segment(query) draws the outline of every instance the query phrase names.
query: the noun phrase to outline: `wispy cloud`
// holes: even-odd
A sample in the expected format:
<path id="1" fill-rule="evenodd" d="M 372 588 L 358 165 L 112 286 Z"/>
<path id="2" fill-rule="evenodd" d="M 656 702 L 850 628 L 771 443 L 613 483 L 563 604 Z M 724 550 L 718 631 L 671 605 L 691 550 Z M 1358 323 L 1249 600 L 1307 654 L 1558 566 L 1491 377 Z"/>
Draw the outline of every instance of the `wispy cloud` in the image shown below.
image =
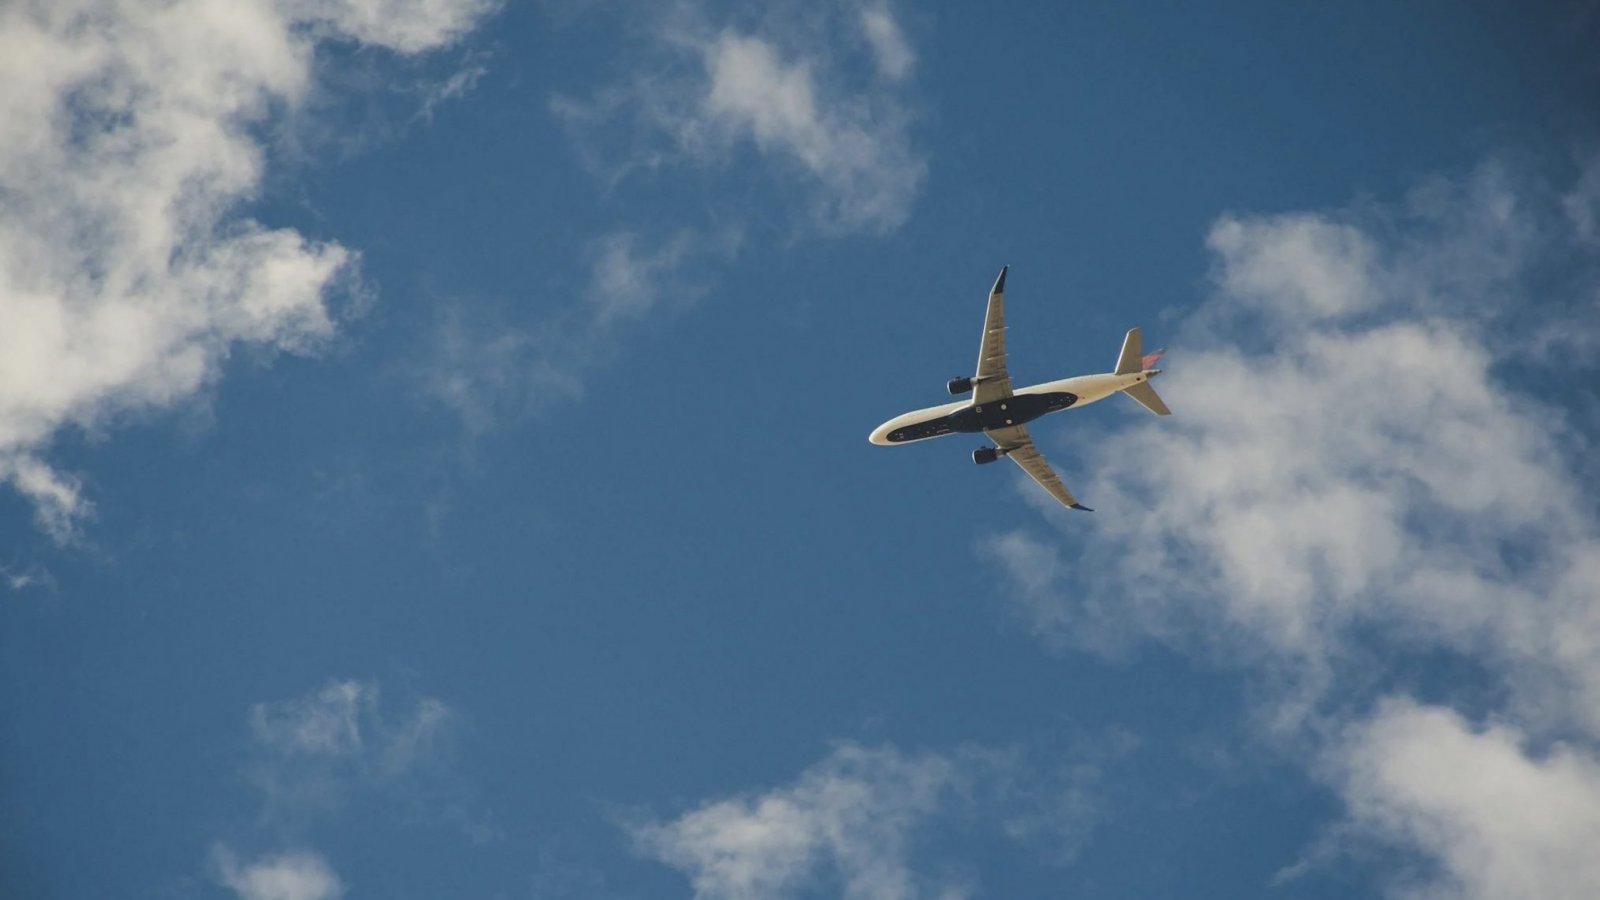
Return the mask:
<path id="1" fill-rule="evenodd" d="M 1593 868 L 1570 866 L 1573 832 L 1536 828 L 1513 834 L 1483 815 L 1498 788 L 1479 784 L 1446 798 L 1423 758 L 1545 792 L 1558 784 L 1590 800 L 1600 737 L 1600 535 L 1591 491 L 1574 472 L 1574 435 L 1559 408 L 1502 377 L 1502 365 L 1533 365 L 1553 379 L 1566 361 L 1529 357 L 1540 316 L 1592 306 L 1596 284 L 1546 277 L 1550 271 L 1589 270 L 1600 252 L 1578 220 L 1547 199 L 1563 192 L 1526 188 L 1503 166 L 1491 164 L 1462 181 L 1429 180 L 1398 206 L 1338 213 L 1223 217 L 1211 231 L 1216 293 L 1186 327 L 1164 392 L 1178 416 L 1116 432 L 1080 449 L 1089 478 L 1083 492 L 1102 501 L 1091 531 L 1074 521 L 1070 546 L 1028 529 L 995 536 L 982 549 L 1011 577 L 1025 615 L 1044 636 L 1086 648 L 1120 646 L 1149 637 L 1269 672 L 1277 689 L 1263 714 L 1280 735 L 1321 746 L 1314 768 L 1345 794 L 1355 827 L 1427 851 L 1445 866 L 1450 896 L 1585 896 L 1593 892 Z M 1490 679 L 1484 692 L 1459 684 L 1451 697 L 1416 693 L 1383 665 L 1430 655 L 1457 659 Z M 1564 823 L 1592 842 L 1594 824 L 1580 816 Z M 1471 724 L 1469 711 L 1488 708 L 1495 724 Z M 1591 317 L 1565 321 L 1567 331 L 1594 330 Z"/>
<path id="2" fill-rule="evenodd" d="M 264 818 L 271 823 L 294 827 L 340 809 L 355 794 L 381 795 L 408 805 L 444 800 L 441 812 L 448 817 L 467 819 L 464 800 L 454 786 L 450 766 L 456 714 L 438 698 L 421 697 L 400 714 L 386 713 L 378 685 L 372 681 L 342 680 L 330 682 L 302 698 L 253 706 L 249 718 L 255 754 L 247 772 L 262 796 Z"/>
<path id="3" fill-rule="evenodd" d="M 414 119 L 431 123 L 437 110 L 445 104 L 457 101 L 473 92 L 481 81 L 490 71 L 488 63 L 489 57 L 488 53 L 474 53 L 468 55 L 451 75 L 439 82 L 426 82 L 419 87 L 419 107 Z"/>
<path id="4" fill-rule="evenodd" d="M 0 14 L 0 236 L 0 479 L 32 500 L 41 526 L 63 541 L 93 508 L 75 480 L 45 462 L 51 442 L 64 427 L 96 427 L 122 414 L 168 408 L 192 396 L 214 378 L 232 345 L 250 343 L 288 352 L 312 351 L 335 330 L 329 298 L 350 278 L 355 255 L 340 245 L 256 222 L 237 211 L 261 186 L 265 162 L 259 136 L 263 123 L 305 99 L 312 83 L 312 59 L 317 40 L 334 37 L 410 54 L 445 45 L 473 26 L 489 7 L 483 0 L 347 0 L 341 3 L 65 2 L 24 1 L 0 9 Z"/>
<path id="5" fill-rule="evenodd" d="M 430 343 L 408 375 L 420 385 L 420 396 L 454 413 L 471 436 L 487 433 L 506 420 L 525 416 L 547 401 L 572 399 L 583 395 L 583 372 L 600 349 L 596 347 L 587 354 L 568 354 L 574 343 L 563 340 L 562 319 L 536 325 L 510 324 L 505 316 L 483 307 L 455 304 L 444 307 L 431 335 Z"/>
<path id="6" fill-rule="evenodd" d="M 259 811 L 243 833 L 257 836 L 253 840 L 304 845 L 306 837 L 342 820 L 348 807 L 362 801 L 401 812 L 406 820 L 439 822 L 458 829 L 473 843 L 492 839 L 496 833 L 483 811 L 475 806 L 454 767 L 453 742 L 459 727 L 459 717 L 445 702 L 424 696 L 396 711 L 385 704 L 377 682 L 347 679 L 331 681 L 301 697 L 251 706 L 248 717 L 252 750 L 244 772 L 259 797 Z M 341 897 L 343 889 L 329 862 L 313 849 L 303 848 L 262 856 L 242 865 L 233 846 L 219 842 L 212 858 L 217 879 L 245 898 Z"/>
<path id="7" fill-rule="evenodd" d="M 871 46 L 879 73 L 892 80 L 901 80 L 911 73 L 916 60 L 916 55 L 891 10 L 885 5 L 864 7 L 860 12 L 862 29 Z"/>
<path id="8" fill-rule="evenodd" d="M 927 169 L 911 142 L 912 112 L 906 89 L 916 56 L 889 3 L 847 4 L 839 8 L 776 4 L 765 8 L 758 21 L 739 24 L 716 19 L 706 3 L 627 10 L 637 52 L 626 53 L 617 82 L 583 97 L 557 96 L 550 108 L 567 126 L 584 161 L 612 192 L 631 179 L 644 182 L 673 168 L 717 172 L 754 161 L 782 191 L 796 196 L 804 229 L 831 235 L 889 233 L 904 223 Z M 707 196 L 705 221 L 681 220 L 666 227 L 620 226 L 589 241 L 590 278 L 570 302 L 534 321 L 463 302 L 447 310 L 414 372 L 426 397 L 456 412 L 472 435 L 486 432 L 547 402 L 580 396 L 588 374 L 616 357 L 620 330 L 660 310 L 679 308 L 706 292 L 716 265 L 738 257 L 749 228 L 743 190 L 736 196 Z"/>
<path id="9" fill-rule="evenodd" d="M 612 179 L 677 163 L 717 168 L 735 163 L 741 151 L 752 148 L 781 184 L 797 184 L 805 191 L 812 224 L 827 233 L 888 233 L 904 223 L 926 172 L 926 162 L 911 144 L 912 107 L 903 89 L 915 57 L 889 6 L 881 3 L 836 10 L 807 7 L 815 15 L 808 27 L 794 27 L 794 17 L 769 11 L 768 24 L 749 27 L 715 24 L 696 4 L 678 5 L 650 28 L 652 36 L 620 84 L 586 99 L 559 97 L 552 106 L 567 123 L 593 166 Z M 862 77 L 860 61 L 872 75 Z"/>
<path id="10" fill-rule="evenodd" d="M 617 230 L 590 241 L 588 282 L 576 292 L 573 301 L 532 324 L 484 304 L 447 306 L 433 334 L 432 345 L 411 373 L 421 383 L 423 395 L 456 413 L 470 434 L 488 433 L 503 422 L 526 416 L 550 403 L 580 398 L 588 375 L 614 359 L 623 333 L 660 310 L 682 310 L 704 295 L 709 267 L 736 254 L 743 235 L 735 228 L 710 233 L 682 230 L 658 238 L 632 230 Z"/>
<path id="11" fill-rule="evenodd" d="M 669 821 L 636 823 L 630 828 L 638 853 L 683 871 L 698 897 L 708 900 L 749 900 L 811 895 L 821 887 L 846 898 L 967 897 L 972 884 L 921 870 L 917 844 L 940 821 L 975 819 L 1002 827 L 1007 837 L 1041 849 L 1050 862 L 1069 862 L 1100 817 L 1096 807 L 1102 769 L 1133 748 L 1132 738 L 1118 733 L 1092 747 L 1078 748 L 1060 771 L 1040 770 L 1017 752 L 968 747 L 951 754 L 906 754 L 891 746 L 872 748 L 844 742 L 788 785 L 708 802 Z"/>
<path id="12" fill-rule="evenodd" d="M 585 298 L 593 312 L 593 321 L 597 327 L 609 326 L 619 321 L 639 318 L 661 305 L 664 299 L 682 300 L 692 296 L 692 289 L 679 281 L 686 259 L 699 248 L 700 237 L 682 231 L 655 246 L 646 246 L 637 233 L 630 231 L 619 231 L 600 237 L 594 245 L 591 283 Z M 738 244 L 736 240 L 728 247 L 729 251 Z"/>
<path id="13" fill-rule="evenodd" d="M 53 590 L 57 584 L 49 571 L 37 564 L 23 566 L 0 564 L 0 579 L 12 592 L 18 592 L 32 588 L 42 588 Z"/>

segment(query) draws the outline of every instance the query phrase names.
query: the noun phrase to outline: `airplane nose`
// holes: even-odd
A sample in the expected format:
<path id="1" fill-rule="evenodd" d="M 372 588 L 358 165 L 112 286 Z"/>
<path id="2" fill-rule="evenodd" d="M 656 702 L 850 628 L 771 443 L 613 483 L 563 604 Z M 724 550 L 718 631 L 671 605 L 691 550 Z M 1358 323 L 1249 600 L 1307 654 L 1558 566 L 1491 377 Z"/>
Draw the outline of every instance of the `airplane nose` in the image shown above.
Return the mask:
<path id="1" fill-rule="evenodd" d="M 891 420 L 881 424 L 870 433 L 868 439 L 869 443 L 882 446 L 891 446 L 892 442 L 888 439 L 888 435 L 896 420 Z"/>

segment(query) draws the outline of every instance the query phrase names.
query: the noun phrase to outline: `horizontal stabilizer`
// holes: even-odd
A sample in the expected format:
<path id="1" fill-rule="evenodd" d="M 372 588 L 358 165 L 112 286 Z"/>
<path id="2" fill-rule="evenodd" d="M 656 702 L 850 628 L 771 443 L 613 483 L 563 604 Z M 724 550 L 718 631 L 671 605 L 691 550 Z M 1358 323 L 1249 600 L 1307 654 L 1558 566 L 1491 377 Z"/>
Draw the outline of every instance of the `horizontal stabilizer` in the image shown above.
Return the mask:
<path id="1" fill-rule="evenodd" d="M 1138 326 L 1128 330 L 1113 374 L 1122 375 L 1143 371 L 1141 347 L 1142 343 L 1141 330 Z"/>
<path id="2" fill-rule="evenodd" d="M 1147 380 L 1124 389 L 1124 393 L 1153 413 L 1159 416 L 1166 416 L 1172 414 L 1168 408 Z"/>

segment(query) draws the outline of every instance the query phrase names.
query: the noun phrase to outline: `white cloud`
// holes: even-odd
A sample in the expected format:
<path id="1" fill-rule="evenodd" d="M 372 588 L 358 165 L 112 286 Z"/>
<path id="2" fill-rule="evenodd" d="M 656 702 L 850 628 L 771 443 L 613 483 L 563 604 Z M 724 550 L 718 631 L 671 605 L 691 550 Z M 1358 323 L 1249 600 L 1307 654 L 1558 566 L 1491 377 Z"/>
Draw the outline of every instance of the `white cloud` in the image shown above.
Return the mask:
<path id="1" fill-rule="evenodd" d="M 28 0 L 0 8 L 0 210 L 0 477 L 33 501 L 43 527 L 64 541 L 91 508 L 75 481 L 44 462 L 50 443 L 63 427 L 94 428 L 118 414 L 166 408 L 192 396 L 214 378 L 233 344 L 247 342 L 289 352 L 314 350 L 335 329 L 327 298 L 355 259 L 348 249 L 285 229 L 271 229 L 237 212 L 259 189 L 265 163 L 258 130 L 282 109 L 302 102 L 311 86 L 311 60 L 318 37 L 354 40 L 409 53 L 436 47 L 459 36 L 487 10 L 482 0 L 397 0 L 319 4 L 198 0 L 118 2 Z"/>
<path id="2" fill-rule="evenodd" d="M 1574 615 L 1586 608 L 1581 575 L 1593 562 L 1596 529 L 1562 453 L 1560 414 L 1496 378 L 1493 336 L 1474 316 L 1441 316 L 1448 299 L 1427 292 L 1407 301 L 1424 282 L 1407 255 L 1378 258 L 1376 243 L 1344 223 L 1297 217 L 1224 220 L 1213 233 L 1219 292 L 1182 342 L 1163 392 L 1182 414 L 1101 437 L 1088 451 L 1086 496 L 1099 496 L 1109 515 L 1097 517 L 1089 553 L 1111 562 L 1094 568 L 1111 606 L 1080 605 L 1054 591 L 1053 565 L 1065 579 L 1077 576 L 1053 543 L 1021 532 L 992 543 L 993 553 L 1010 562 L 1038 623 L 1111 628 L 1130 615 L 1141 632 L 1190 619 L 1185 609 L 1237 626 L 1274 654 L 1323 655 L 1359 620 L 1403 625 L 1397 636 L 1475 650 L 1486 640 L 1501 653 L 1531 660 L 1556 652 L 1551 616 L 1576 626 Z M 1245 352 L 1220 335 L 1258 341 L 1237 316 L 1269 309 L 1266 345 Z M 1527 604 L 1499 603 L 1536 586 L 1543 590 Z M 1598 661 L 1570 660 L 1584 669 Z"/>
<path id="3" fill-rule="evenodd" d="M 841 231 L 891 231 L 904 222 L 927 167 L 909 148 L 909 113 L 893 99 L 868 93 L 835 95 L 817 75 L 824 59 L 799 52 L 787 57 L 777 42 L 729 30 L 700 46 L 707 83 L 699 108 L 684 118 L 679 130 L 685 141 L 719 148 L 740 140 L 751 140 L 761 152 L 797 165 L 815 183 L 813 213 L 824 226 Z"/>
<path id="4" fill-rule="evenodd" d="M 666 824 L 647 824 L 633 831 L 639 851 L 687 873 L 698 898 L 733 900 L 795 896 L 829 874 L 837 877 L 841 897 L 891 899 L 924 896 L 907 858 L 914 830 L 937 809 L 957 774 L 951 762 L 936 756 L 907 757 L 892 749 L 874 750 L 846 744 L 804 773 L 794 785 L 758 795 L 711 802 Z"/>
<path id="5" fill-rule="evenodd" d="M 286 754 L 337 757 L 350 757 L 362 753 L 369 738 L 370 723 L 377 715 L 378 688 L 370 683 L 347 680 L 330 683 L 305 698 L 268 704 L 257 704 L 251 708 L 250 719 L 253 736 L 262 745 Z"/>
<path id="6" fill-rule="evenodd" d="M 1451 711 L 1402 699 L 1382 704 L 1372 718 L 1349 728 L 1334 757 L 1353 821 L 1400 842 L 1421 847 L 1444 865 L 1444 881 L 1415 889 L 1416 896 L 1466 898 L 1540 897 L 1579 900 L 1600 895 L 1600 763 L 1591 752 L 1559 744 L 1537 755 L 1529 750 L 1526 735 L 1506 724 L 1474 729 Z"/>
<path id="7" fill-rule="evenodd" d="M 829 234 L 890 232 L 904 223 L 925 174 L 926 163 L 910 144 L 911 110 L 902 88 L 915 56 L 888 3 L 846 4 L 840 8 L 773 3 L 731 18 L 758 21 L 738 26 L 712 23 L 708 4 L 688 2 L 653 10 L 629 9 L 628 25 L 641 40 L 637 52 L 628 52 L 619 84 L 581 98 L 554 96 L 550 108 L 568 127 L 585 162 L 614 191 L 631 176 L 679 167 L 718 174 L 751 156 L 771 166 L 778 182 L 806 198 L 806 225 Z M 446 316 L 434 346 L 417 370 L 425 395 L 454 409 L 474 434 L 488 431 L 502 418 L 525 413 L 547 399 L 580 396 L 586 374 L 616 355 L 618 329 L 663 308 L 680 306 L 705 292 L 704 264 L 737 256 L 744 241 L 747 196 L 708 191 L 704 205 L 713 224 L 660 229 L 619 228 L 590 242 L 591 276 L 582 300 L 531 326 L 459 311 Z"/>
<path id="8" fill-rule="evenodd" d="M 1044 636 L 1086 647 L 1123 646 L 1145 635 L 1265 673 L 1275 688 L 1266 721 L 1300 743 L 1349 724 L 1351 738 L 1326 750 L 1350 774 L 1339 779 L 1355 825 L 1437 856 L 1452 879 L 1440 890 L 1477 896 L 1588 895 L 1590 870 L 1555 867 L 1538 882 L 1512 875 L 1571 854 L 1570 833 L 1495 828 L 1475 784 L 1450 801 L 1419 761 L 1436 751 L 1463 778 L 1478 765 L 1538 790 L 1567 781 L 1586 786 L 1600 738 L 1600 533 L 1591 490 L 1572 470 L 1572 435 L 1560 410 L 1504 379 L 1501 364 L 1523 360 L 1527 323 L 1544 308 L 1567 309 L 1571 297 L 1551 296 L 1547 271 L 1593 255 L 1559 210 L 1491 164 L 1458 185 L 1435 179 L 1412 193 L 1404 207 L 1331 215 L 1227 216 L 1211 232 L 1216 292 L 1179 337 L 1163 393 L 1176 413 L 1082 443 L 1085 497 L 1098 498 L 1095 522 L 1069 521 L 1071 545 L 1022 529 L 986 540 L 982 551 L 1010 574 L 1024 614 Z M 1498 726 L 1471 734 L 1453 713 L 1399 698 L 1370 715 L 1360 711 L 1394 686 L 1388 667 L 1442 654 L 1485 674 Z M 1530 750 L 1562 735 L 1570 744 L 1542 756 Z M 1581 320 L 1563 323 L 1570 333 L 1594 328 Z M 1465 849 L 1453 850 L 1439 834 L 1459 836 Z"/>
<path id="9" fill-rule="evenodd" d="M 218 848 L 213 855 L 219 881 L 243 900 L 336 900 L 344 895 L 344 886 L 327 861 L 316 852 L 300 850 L 264 857 L 247 864 L 241 864 L 234 853 L 226 848 Z"/>
<path id="10" fill-rule="evenodd" d="M 1212 227 L 1207 244 L 1224 262 L 1220 275 L 1221 286 L 1237 305 L 1252 305 L 1266 311 L 1288 313 L 1301 320 L 1308 316 L 1323 318 L 1357 311 L 1377 301 L 1371 282 L 1376 252 L 1371 240 L 1360 229 L 1312 215 L 1292 215 L 1268 219 L 1224 218 Z"/>
<path id="11" fill-rule="evenodd" d="M 788 785 L 708 802 L 670 821 L 638 823 L 631 829 L 637 852 L 682 871 L 703 900 L 762 900 L 824 893 L 850 898 L 964 897 L 974 888 L 970 875 L 956 878 L 918 851 L 931 832 L 979 823 L 1039 852 L 1051 864 L 1069 864 L 1105 815 L 1101 810 L 1103 771 L 1137 749 L 1135 739 L 1114 730 L 1100 738 L 1076 743 L 1043 767 L 1030 763 L 1023 752 L 967 746 L 948 754 L 908 754 L 889 746 L 874 749 L 844 742 Z"/>
<path id="12" fill-rule="evenodd" d="M 592 164 L 611 173 L 655 168 L 684 158 L 708 166 L 726 165 L 737 149 L 751 145 L 786 178 L 797 178 L 809 193 L 812 223 L 830 233 L 889 232 L 903 224 L 926 172 L 926 163 L 910 144 L 911 109 L 897 85 L 908 72 L 914 55 L 886 5 L 857 8 L 855 17 L 821 16 L 808 28 L 747 29 L 708 26 L 693 6 L 679 7 L 653 31 L 657 56 L 645 55 L 624 87 L 601 92 L 587 103 L 560 97 L 552 105 L 589 150 Z M 890 79 L 854 79 L 844 58 L 863 34 L 875 65 Z M 626 146 L 622 160 L 602 161 L 596 147 Z M 623 137 L 607 128 L 621 124 Z"/>

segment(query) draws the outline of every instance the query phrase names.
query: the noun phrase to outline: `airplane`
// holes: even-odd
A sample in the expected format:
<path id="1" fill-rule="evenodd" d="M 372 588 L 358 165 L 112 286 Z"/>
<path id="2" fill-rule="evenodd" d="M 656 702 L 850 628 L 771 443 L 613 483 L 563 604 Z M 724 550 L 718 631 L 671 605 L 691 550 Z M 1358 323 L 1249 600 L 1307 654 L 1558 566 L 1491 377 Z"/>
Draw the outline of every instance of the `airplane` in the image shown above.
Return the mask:
<path id="1" fill-rule="evenodd" d="M 1031 478 L 1066 507 L 1087 512 L 1037 450 L 1025 424 L 1049 413 L 1082 406 L 1122 392 L 1159 417 L 1171 413 L 1149 382 L 1162 371 L 1153 367 L 1165 350 L 1143 355 L 1141 331 L 1137 326 L 1127 332 L 1113 372 L 1077 376 L 1013 390 L 1007 367 L 1003 295 L 1008 266 L 1002 269 L 990 292 L 976 374 L 951 378 L 946 387 L 953 396 L 972 392 L 972 399 L 917 410 L 892 418 L 872 431 L 868 440 L 875 445 L 896 446 L 956 433 L 985 433 L 995 444 L 972 451 L 974 464 L 988 464 L 1003 456 L 1017 463 Z"/>

